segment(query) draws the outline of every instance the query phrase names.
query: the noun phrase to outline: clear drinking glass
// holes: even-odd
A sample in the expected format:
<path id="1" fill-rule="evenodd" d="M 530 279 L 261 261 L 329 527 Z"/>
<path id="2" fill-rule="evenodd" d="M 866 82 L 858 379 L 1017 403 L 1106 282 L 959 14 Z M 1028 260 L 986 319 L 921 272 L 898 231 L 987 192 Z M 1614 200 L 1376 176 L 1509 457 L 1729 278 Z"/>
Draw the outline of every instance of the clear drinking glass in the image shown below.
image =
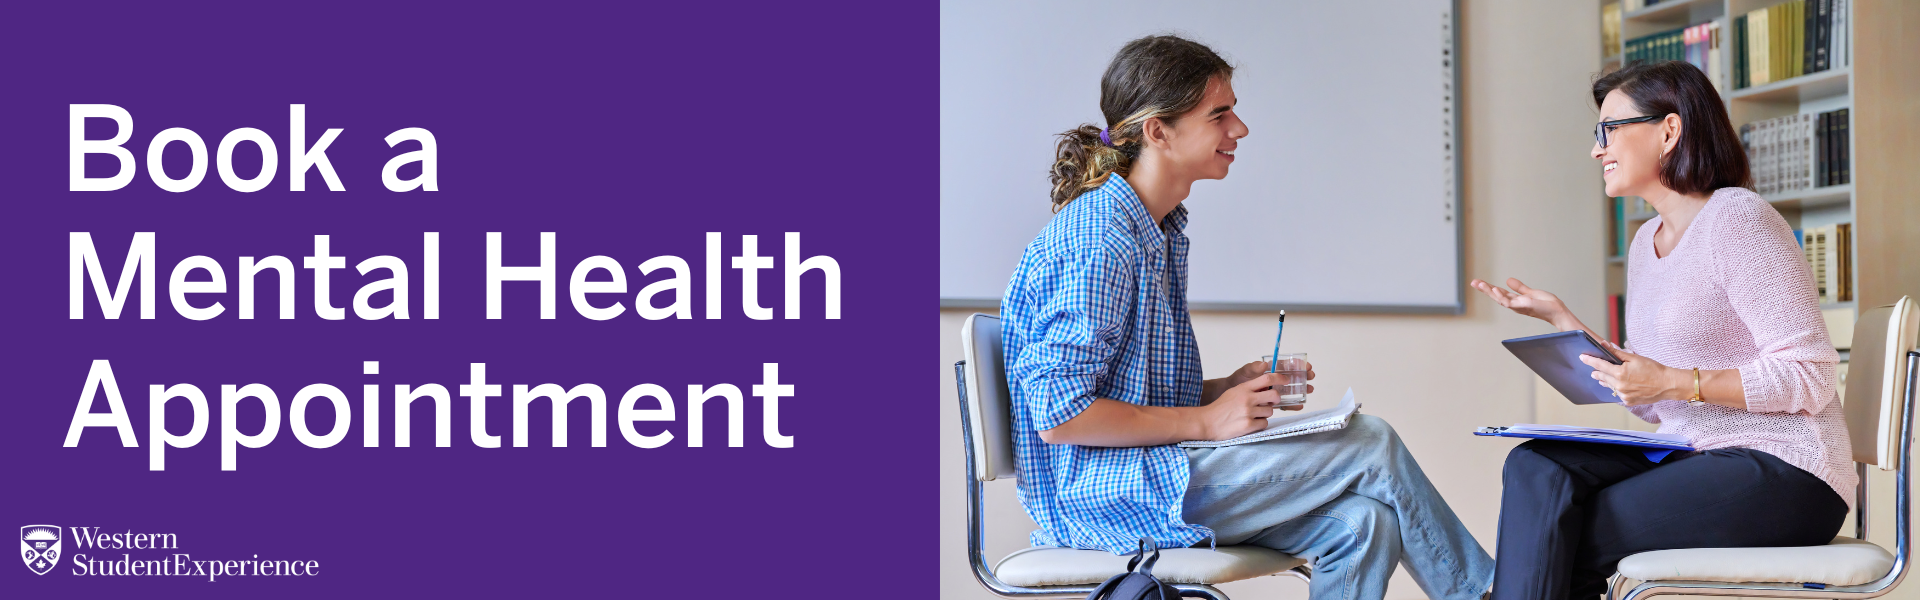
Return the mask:
<path id="1" fill-rule="evenodd" d="M 1281 382 L 1275 387 L 1280 394 L 1280 405 L 1302 404 L 1306 400 L 1308 385 L 1307 375 L 1309 367 L 1308 355 L 1304 353 L 1283 353 L 1278 355 L 1270 355 L 1261 357 L 1270 365 L 1270 371 L 1281 376 Z"/>

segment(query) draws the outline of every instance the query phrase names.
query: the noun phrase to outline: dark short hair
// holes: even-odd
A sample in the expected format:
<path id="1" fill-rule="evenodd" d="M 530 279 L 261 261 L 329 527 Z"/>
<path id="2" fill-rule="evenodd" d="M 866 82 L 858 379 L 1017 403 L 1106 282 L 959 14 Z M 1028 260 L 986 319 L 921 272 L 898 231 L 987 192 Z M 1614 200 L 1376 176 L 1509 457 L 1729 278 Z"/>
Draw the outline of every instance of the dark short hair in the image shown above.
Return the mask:
<path id="1" fill-rule="evenodd" d="M 1610 92 L 1618 90 L 1630 99 L 1635 110 L 1644 115 L 1678 114 L 1682 124 L 1681 136 L 1674 150 L 1661 160 L 1660 181 L 1666 187 L 1682 194 L 1708 194 L 1725 187 L 1751 188 L 1751 177 L 1748 159 L 1717 90 L 1699 68 L 1682 60 L 1633 64 L 1595 79 L 1591 87 L 1596 109 Z"/>

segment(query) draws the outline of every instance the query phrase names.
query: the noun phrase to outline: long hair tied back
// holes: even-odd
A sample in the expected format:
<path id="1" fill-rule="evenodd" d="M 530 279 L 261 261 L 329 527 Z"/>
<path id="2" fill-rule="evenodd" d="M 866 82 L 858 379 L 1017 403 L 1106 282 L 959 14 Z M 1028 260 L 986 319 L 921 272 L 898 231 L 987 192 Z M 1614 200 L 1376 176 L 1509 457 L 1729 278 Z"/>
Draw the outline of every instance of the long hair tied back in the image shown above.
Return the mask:
<path id="1" fill-rule="evenodd" d="M 1126 176 L 1140 152 L 1143 123 L 1158 117 L 1171 126 L 1171 119 L 1196 107 L 1203 98 L 1209 81 L 1215 77 L 1231 77 L 1233 67 L 1205 45 L 1171 35 L 1156 35 L 1133 40 L 1121 48 L 1107 68 L 1101 80 L 1101 110 L 1108 126 L 1104 128 L 1088 123 L 1057 135 L 1056 158 L 1049 170 L 1052 210 L 1057 213 L 1076 197 L 1104 185 L 1110 175 Z"/>

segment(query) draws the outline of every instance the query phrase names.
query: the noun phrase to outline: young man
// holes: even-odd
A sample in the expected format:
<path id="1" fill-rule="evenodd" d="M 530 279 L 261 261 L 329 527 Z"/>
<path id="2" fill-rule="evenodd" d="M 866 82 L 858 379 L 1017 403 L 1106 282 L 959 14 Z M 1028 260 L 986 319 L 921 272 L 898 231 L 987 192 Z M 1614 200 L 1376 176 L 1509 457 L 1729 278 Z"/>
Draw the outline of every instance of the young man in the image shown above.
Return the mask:
<path id="1" fill-rule="evenodd" d="M 1230 66 L 1204 45 L 1168 35 L 1135 40 L 1122 48 L 1103 76 L 1101 106 L 1108 127 L 1084 126 L 1063 134 L 1052 171 L 1055 218 L 1028 247 L 1002 302 L 1003 330 L 1013 401 L 1021 499 L 1040 529 L 1031 535 L 1032 544 L 1131 552 L 1144 537 L 1164 548 L 1214 543 L 1261 545 L 1307 559 L 1314 564 L 1313 597 L 1368 600 L 1381 598 L 1396 564 L 1403 563 L 1431 599 L 1478 599 L 1493 580 L 1493 563 L 1437 493 L 1389 425 L 1374 417 L 1358 414 L 1344 430 L 1213 449 L 1181 450 L 1179 441 L 1228 439 L 1263 429 L 1279 398 L 1264 363 L 1247 364 L 1225 379 L 1204 381 L 1186 306 L 1186 199 L 1195 180 L 1225 178 L 1246 128 L 1235 113 Z"/>

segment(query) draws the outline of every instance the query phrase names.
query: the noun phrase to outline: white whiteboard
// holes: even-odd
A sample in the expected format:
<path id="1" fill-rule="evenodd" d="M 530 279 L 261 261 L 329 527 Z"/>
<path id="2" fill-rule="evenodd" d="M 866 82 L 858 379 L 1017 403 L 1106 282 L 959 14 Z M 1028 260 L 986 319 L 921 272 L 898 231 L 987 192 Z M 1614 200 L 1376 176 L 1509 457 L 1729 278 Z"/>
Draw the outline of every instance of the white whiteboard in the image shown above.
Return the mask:
<path id="1" fill-rule="evenodd" d="M 1057 134 L 1084 123 L 1105 124 L 1098 108 L 1100 74 L 1124 42 L 1146 35 L 1171 32 L 1207 44 L 1235 66 L 1236 112 L 1250 128 L 1226 180 L 1198 182 L 1185 204 L 1190 212 L 1190 304 L 1197 309 L 1459 313 L 1464 303 L 1460 225 L 1454 4 L 1451 0 L 1337 1 L 1288 2 L 1243 0 L 1206 2 L 946 0 L 941 7 L 941 305 L 952 307 L 995 307 L 1024 249 L 1051 218 L 1046 175 Z"/>

